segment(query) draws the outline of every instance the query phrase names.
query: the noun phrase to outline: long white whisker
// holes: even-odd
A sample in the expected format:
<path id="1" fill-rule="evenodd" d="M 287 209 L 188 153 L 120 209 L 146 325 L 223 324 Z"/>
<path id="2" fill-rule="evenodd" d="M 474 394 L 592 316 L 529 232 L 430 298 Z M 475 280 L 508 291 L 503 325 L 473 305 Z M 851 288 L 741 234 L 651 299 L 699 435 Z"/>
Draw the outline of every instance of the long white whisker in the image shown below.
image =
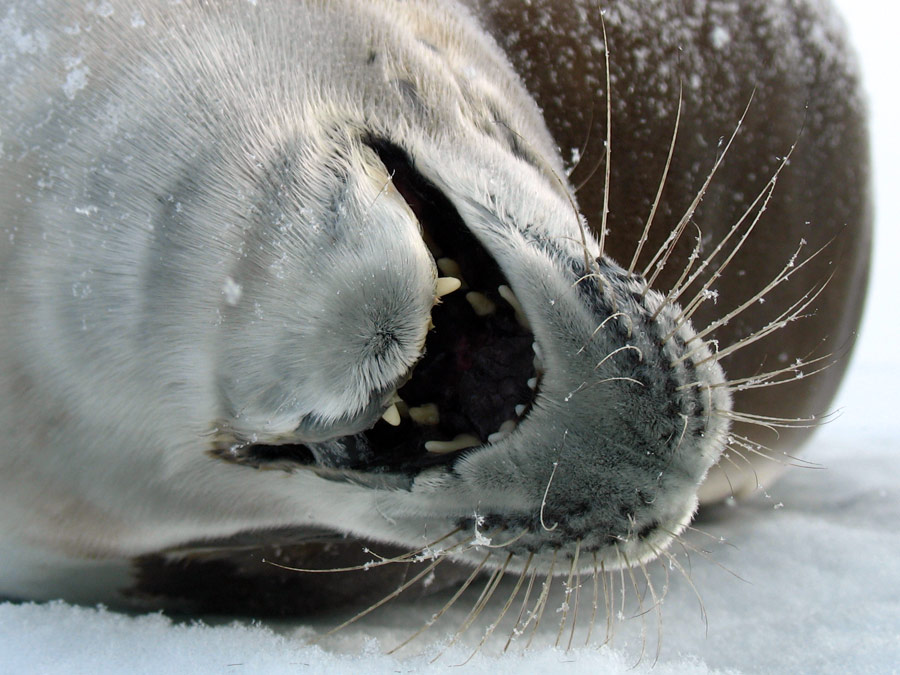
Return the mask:
<path id="1" fill-rule="evenodd" d="M 680 122 L 683 100 L 683 82 L 679 82 L 679 95 L 675 123 L 666 161 L 661 179 L 646 223 L 639 240 L 631 262 L 628 268 L 628 273 L 633 274 L 639 257 L 646 242 L 665 186 L 675 147 Z"/>
<path id="2" fill-rule="evenodd" d="M 599 254 L 598 259 L 604 255 L 609 207 L 609 200 L 611 180 L 611 156 L 612 152 L 611 145 L 611 87 L 609 45 L 603 12 L 600 12 L 600 19 L 603 37 L 606 88 L 606 134 L 605 157 L 605 170 L 603 202 L 599 240 Z"/>
<path id="3" fill-rule="evenodd" d="M 566 624 L 570 603 L 570 596 L 573 590 L 572 581 L 578 561 L 581 543 L 581 540 L 577 540 L 575 550 L 566 582 L 564 588 L 564 601 L 562 615 L 558 632 L 554 646 L 558 647 Z"/>
<path id="4" fill-rule="evenodd" d="M 521 631 L 518 629 L 521 624 L 522 618 L 528 605 L 528 601 L 530 597 L 538 571 L 536 566 L 532 571 L 529 580 L 518 615 L 505 645 L 503 651 L 507 651 L 513 639 L 524 632 L 526 626 L 523 626 Z"/>
<path id="5" fill-rule="evenodd" d="M 484 566 L 492 555 L 489 552 L 475 568 L 454 594 L 430 620 L 426 621 L 422 627 L 402 642 L 387 652 L 387 654 L 393 654 L 408 644 L 428 629 L 449 610 L 480 574 Z"/>
<path id="6" fill-rule="evenodd" d="M 711 170 L 700 189 L 679 222 L 672 231 L 669 236 L 645 268 L 641 275 L 646 279 L 643 295 L 650 289 L 664 266 L 667 259 L 706 193 L 713 179 L 716 174 L 743 124 L 753 100 L 755 94 L 754 90 L 725 147 L 716 160 Z M 649 271 L 655 267 L 652 276 Z"/>
<path id="7" fill-rule="evenodd" d="M 463 663 L 464 664 L 468 663 L 475 654 L 479 651 L 494 632 L 512 605 L 523 583 L 533 559 L 534 553 L 530 553 L 514 587 L 499 614 L 492 624 L 489 626 L 481 640 L 475 649 Z"/>

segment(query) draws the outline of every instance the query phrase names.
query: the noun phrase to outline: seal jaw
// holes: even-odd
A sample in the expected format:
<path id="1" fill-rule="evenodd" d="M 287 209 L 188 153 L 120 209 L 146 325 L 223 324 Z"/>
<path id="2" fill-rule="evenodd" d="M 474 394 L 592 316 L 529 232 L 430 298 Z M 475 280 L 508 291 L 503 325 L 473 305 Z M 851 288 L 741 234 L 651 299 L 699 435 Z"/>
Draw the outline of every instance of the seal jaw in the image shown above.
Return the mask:
<path id="1" fill-rule="evenodd" d="M 699 340 L 679 307 L 647 287 L 646 281 L 597 254 L 597 244 L 586 235 L 586 249 L 560 232 L 572 232 L 564 221 L 575 215 L 552 189 L 535 190 L 527 203 L 543 205 L 543 212 L 517 210 L 516 183 L 510 180 L 511 194 L 468 185 L 460 174 L 448 177 L 434 176 L 459 211 L 463 220 L 503 269 L 534 336 L 541 366 L 541 382 L 534 400 L 509 435 L 465 452 L 453 464 L 451 478 L 431 476 L 413 485 L 427 491 L 432 510 L 440 503 L 450 516 L 466 507 L 469 511 L 455 523 L 469 533 L 480 527 L 504 531 L 513 541 L 506 550 L 544 560 L 561 553 L 571 557 L 577 549 L 595 552 L 611 569 L 654 557 L 683 530 L 697 508 L 697 488 L 726 443 L 730 402 L 724 375 L 708 346 Z M 480 172 L 505 188 L 502 171 Z"/>
<path id="2" fill-rule="evenodd" d="M 399 148 L 383 142 L 373 144 L 395 186 L 423 227 L 422 235 L 438 265 L 458 264 L 460 282 L 473 288 L 502 287 L 487 333 L 469 332 L 462 314 L 477 315 L 477 309 L 458 295 L 439 304 L 433 311 L 436 326 L 409 381 L 398 392 L 403 415 L 396 427 L 380 422 L 365 431 L 304 444 L 301 464 L 324 478 L 351 483 L 369 491 L 391 525 L 387 538 L 412 545 L 424 531 L 503 531 L 513 540 L 506 550 L 548 564 L 552 556 L 573 556 L 576 549 L 596 553 L 609 569 L 655 557 L 686 525 L 697 507 L 696 489 L 725 444 L 729 403 L 722 370 L 675 305 L 647 287 L 645 281 L 598 254 L 595 242 L 587 238 L 587 249 L 556 233 L 567 229 L 559 220 L 574 217 L 555 190 L 543 190 L 543 213 L 516 214 L 515 203 L 471 186 L 456 193 L 444 176 L 423 177 Z M 514 395 L 500 398 L 491 413 L 490 398 L 503 376 L 464 386 L 472 362 L 496 360 L 506 354 Z M 296 445 L 248 447 L 262 464 L 298 454 Z M 425 412 L 428 396 L 435 410 Z"/>

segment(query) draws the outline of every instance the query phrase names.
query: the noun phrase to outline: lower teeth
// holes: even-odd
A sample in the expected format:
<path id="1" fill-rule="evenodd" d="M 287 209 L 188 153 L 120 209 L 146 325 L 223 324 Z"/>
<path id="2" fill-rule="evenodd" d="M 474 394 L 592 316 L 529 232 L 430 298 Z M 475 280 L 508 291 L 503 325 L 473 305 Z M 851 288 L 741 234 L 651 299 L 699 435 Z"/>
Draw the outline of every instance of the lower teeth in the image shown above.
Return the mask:
<path id="1" fill-rule="evenodd" d="M 471 447 L 481 445 L 481 440 L 471 434 L 460 434 L 451 441 L 429 441 L 425 443 L 425 448 L 428 452 L 436 454 L 444 454 Z"/>

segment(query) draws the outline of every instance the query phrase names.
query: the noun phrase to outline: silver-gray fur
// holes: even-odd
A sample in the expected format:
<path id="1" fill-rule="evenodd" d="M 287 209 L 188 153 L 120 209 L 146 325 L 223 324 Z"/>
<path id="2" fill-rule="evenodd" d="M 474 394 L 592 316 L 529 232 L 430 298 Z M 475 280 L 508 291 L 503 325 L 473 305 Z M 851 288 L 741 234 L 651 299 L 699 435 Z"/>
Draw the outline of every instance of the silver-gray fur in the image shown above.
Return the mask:
<path id="1" fill-rule="evenodd" d="M 720 367 L 673 305 L 604 257 L 577 214 L 559 155 L 535 105 L 500 51 L 461 7 L 442 0 L 309 0 L 79 3 L 21 0 L 4 9 L 0 66 L 0 203 L 3 212 L 0 272 L 0 595 L 116 602 L 130 559 L 193 541 L 270 528 L 317 527 L 416 548 L 459 527 L 446 543 L 460 559 L 476 556 L 461 546 L 478 531 L 508 541 L 517 568 L 531 552 L 540 569 L 579 550 L 595 552 L 608 568 L 653 557 L 691 520 L 698 486 L 726 443 L 728 395 Z M 404 154 L 415 173 L 441 193 L 501 269 L 525 314 L 542 360 L 538 394 L 512 432 L 417 471 L 369 471 L 316 461 L 279 470 L 256 470 L 242 453 L 251 445 L 306 444 L 317 459 L 347 451 L 345 441 L 376 425 L 421 357 L 440 276 L 407 195 L 395 189 L 382 147 Z"/>

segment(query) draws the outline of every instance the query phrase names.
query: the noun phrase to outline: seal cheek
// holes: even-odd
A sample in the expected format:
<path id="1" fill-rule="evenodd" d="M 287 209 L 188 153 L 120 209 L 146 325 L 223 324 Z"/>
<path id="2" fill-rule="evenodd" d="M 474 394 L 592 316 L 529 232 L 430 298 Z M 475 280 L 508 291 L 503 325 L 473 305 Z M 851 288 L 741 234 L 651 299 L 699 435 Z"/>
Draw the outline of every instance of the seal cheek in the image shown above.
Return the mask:
<path id="1" fill-rule="evenodd" d="M 219 380 L 224 407 L 223 416 L 241 441 L 271 443 L 318 441 L 358 432 L 373 425 L 389 403 L 390 394 L 402 384 L 421 355 L 435 298 L 436 270 L 413 213 L 391 185 L 387 174 L 370 150 L 367 155 L 353 155 L 334 178 L 332 189 L 297 201 L 292 218 L 299 225 L 284 229 L 282 240 L 268 246 L 281 274 L 252 282 L 254 302 L 230 308 L 222 334 L 222 371 L 229 374 Z"/>

